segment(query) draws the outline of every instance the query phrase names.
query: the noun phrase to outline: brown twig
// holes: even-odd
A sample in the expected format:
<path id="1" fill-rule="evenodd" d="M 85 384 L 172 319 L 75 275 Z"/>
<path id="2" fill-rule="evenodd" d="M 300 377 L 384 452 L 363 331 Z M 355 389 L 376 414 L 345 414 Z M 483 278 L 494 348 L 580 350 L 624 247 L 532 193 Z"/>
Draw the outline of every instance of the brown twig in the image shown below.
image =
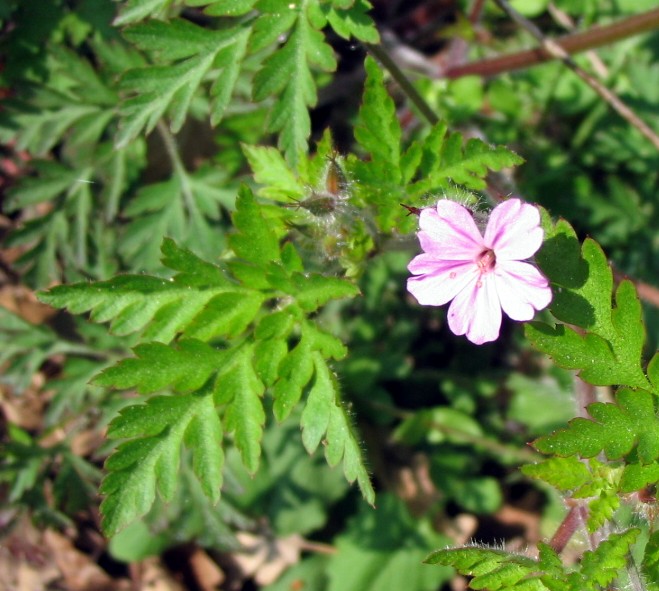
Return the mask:
<path id="1" fill-rule="evenodd" d="M 576 27 L 574 22 L 570 15 L 560 9 L 552 2 L 550 2 L 547 7 L 548 12 L 552 16 L 553 20 L 570 32 L 573 33 Z M 595 72 L 600 78 L 605 79 L 608 75 L 608 69 L 607 67 L 597 53 L 591 49 L 586 50 L 586 55 L 590 62 L 591 66 Z"/>
<path id="2" fill-rule="evenodd" d="M 585 82 L 624 119 L 631 125 L 637 128 L 659 151 L 659 136 L 643 121 L 613 92 L 584 70 L 573 60 L 565 49 L 555 41 L 546 38 L 540 30 L 530 21 L 514 10 L 506 0 L 495 0 L 496 4 L 512 19 L 538 40 L 545 52 L 554 58 L 559 59 Z M 649 11 L 656 14 L 657 21 L 654 26 L 659 26 L 659 10 Z M 645 13 L 647 19 L 649 13 Z"/>
<path id="3" fill-rule="evenodd" d="M 648 31 L 659 28 L 659 9 L 654 9 L 605 26 L 593 28 L 583 32 L 567 35 L 553 41 L 568 54 L 573 54 L 603 46 Z M 444 74 L 447 78 L 456 78 L 468 75 L 493 76 L 506 72 L 527 67 L 551 60 L 557 57 L 541 47 L 534 49 L 448 68 Z"/>

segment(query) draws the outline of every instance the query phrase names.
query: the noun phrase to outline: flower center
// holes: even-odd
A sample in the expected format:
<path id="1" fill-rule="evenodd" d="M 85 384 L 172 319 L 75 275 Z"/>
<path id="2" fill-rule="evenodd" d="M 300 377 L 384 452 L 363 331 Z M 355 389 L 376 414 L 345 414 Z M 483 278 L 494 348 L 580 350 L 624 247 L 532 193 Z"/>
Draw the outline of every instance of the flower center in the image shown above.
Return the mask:
<path id="1" fill-rule="evenodd" d="M 493 270 L 495 266 L 496 260 L 496 255 L 492 249 L 485 250 L 477 257 L 476 262 L 481 274 L 487 273 Z"/>

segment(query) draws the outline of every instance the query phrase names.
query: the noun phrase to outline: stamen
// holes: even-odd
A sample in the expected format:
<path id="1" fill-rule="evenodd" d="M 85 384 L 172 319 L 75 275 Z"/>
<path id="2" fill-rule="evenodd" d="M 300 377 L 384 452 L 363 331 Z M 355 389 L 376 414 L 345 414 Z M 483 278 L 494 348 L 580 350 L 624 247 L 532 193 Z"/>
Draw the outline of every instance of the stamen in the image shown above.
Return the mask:
<path id="1" fill-rule="evenodd" d="M 491 271 L 494 269 L 496 262 L 496 256 L 493 250 L 487 249 L 480 254 L 477 259 L 477 264 L 481 273 L 486 273 Z"/>

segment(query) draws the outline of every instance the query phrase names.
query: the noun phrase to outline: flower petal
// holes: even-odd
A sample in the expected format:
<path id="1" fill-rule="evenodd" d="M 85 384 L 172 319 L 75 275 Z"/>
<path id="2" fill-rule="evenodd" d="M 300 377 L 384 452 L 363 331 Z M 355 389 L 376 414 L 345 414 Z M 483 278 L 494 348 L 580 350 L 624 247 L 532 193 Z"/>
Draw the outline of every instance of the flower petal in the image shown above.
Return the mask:
<path id="1" fill-rule="evenodd" d="M 497 292 L 503 310 L 511 319 L 521 321 L 531 320 L 534 316 L 536 311 L 547 307 L 551 301 L 552 295 L 548 280 L 531 264 L 517 261 L 498 261 L 494 274 Z"/>
<path id="2" fill-rule="evenodd" d="M 426 254 L 420 254 L 409 263 L 408 269 L 413 273 L 424 273 L 417 276 L 408 278 L 407 289 L 417 300 L 422 305 L 443 305 L 452 299 L 469 285 L 476 282 L 478 277 L 478 268 L 473 262 L 466 263 L 459 261 L 439 261 Z"/>
<path id="3" fill-rule="evenodd" d="M 452 201 L 444 199 L 438 202 L 436 209 L 428 208 L 421 211 L 419 223 L 420 230 L 418 234 L 422 248 L 425 252 L 435 255 L 438 259 L 471 261 L 483 250 L 483 238 L 475 223 L 471 214 L 466 208 Z"/>
<path id="4" fill-rule="evenodd" d="M 540 225 L 540 215 L 537 208 L 529 204 L 524 203 L 518 199 L 509 199 L 496 207 L 491 213 L 485 233 L 484 240 L 486 245 L 494 250 L 498 260 L 524 260 L 534 255 L 541 246 L 544 234 Z"/>
<path id="5" fill-rule="evenodd" d="M 457 335 L 464 335 L 476 345 L 495 340 L 499 335 L 502 318 L 500 305 L 493 274 L 487 274 L 468 286 L 453 299 L 448 311 L 448 324 L 452 332 Z"/>

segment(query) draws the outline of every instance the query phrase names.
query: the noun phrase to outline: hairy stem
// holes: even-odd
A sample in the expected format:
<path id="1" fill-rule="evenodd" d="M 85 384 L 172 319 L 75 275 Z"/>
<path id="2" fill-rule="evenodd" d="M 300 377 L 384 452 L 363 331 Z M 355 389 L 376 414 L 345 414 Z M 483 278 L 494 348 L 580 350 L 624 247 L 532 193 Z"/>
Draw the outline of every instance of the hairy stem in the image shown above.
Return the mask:
<path id="1" fill-rule="evenodd" d="M 552 538 L 549 543 L 550 547 L 557 553 L 561 553 L 564 549 L 571 538 L 577 531 L 585 527 L 587 516 L 587 510 L 583 505 L 577 504 L 571 507 Z"/>

